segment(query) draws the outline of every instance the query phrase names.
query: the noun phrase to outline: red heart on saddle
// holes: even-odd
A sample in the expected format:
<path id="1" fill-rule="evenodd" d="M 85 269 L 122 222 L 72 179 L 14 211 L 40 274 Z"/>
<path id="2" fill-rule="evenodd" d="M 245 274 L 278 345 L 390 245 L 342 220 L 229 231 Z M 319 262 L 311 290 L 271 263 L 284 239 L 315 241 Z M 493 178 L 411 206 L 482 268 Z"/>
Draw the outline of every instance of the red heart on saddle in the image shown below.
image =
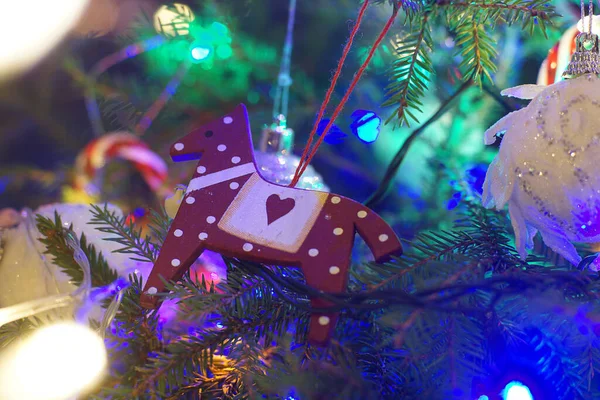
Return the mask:
<path id="1" fill-rule="evenodd" d="M 273 194 L 268 197 L 266 201 L 267 220 L 268 226 L 272 223 L 286 215 L 295 207 L 295 201 L 293 198 L 281 199 L 279 195 Z"/>

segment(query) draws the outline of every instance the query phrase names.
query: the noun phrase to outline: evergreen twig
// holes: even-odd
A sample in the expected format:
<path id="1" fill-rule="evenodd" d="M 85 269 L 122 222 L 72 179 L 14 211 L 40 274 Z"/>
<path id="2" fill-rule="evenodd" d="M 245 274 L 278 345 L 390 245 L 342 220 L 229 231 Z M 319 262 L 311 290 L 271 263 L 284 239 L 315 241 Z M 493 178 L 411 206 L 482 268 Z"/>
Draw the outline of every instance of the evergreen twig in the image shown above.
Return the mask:
<path id="1" fill-rule="evenodd" d="M 132 260 L 155 263 L 158 251 L 158 247 L 154 244 L 150 236 L 141 237 L 141 228 L 136 230 L 132 221 L 128 226 L 125 222 L 125 218 L 117 216 L 115 212 L 108 210 L 106 205 L 102 208 L 96 205 L 92 205 L 92 219 L 90 224 L 95 225 L 97 230 L 112 235 L 103 240 L 111 241 L 121 244 L 123 247 L 115 252 L 137 255 Z"/>

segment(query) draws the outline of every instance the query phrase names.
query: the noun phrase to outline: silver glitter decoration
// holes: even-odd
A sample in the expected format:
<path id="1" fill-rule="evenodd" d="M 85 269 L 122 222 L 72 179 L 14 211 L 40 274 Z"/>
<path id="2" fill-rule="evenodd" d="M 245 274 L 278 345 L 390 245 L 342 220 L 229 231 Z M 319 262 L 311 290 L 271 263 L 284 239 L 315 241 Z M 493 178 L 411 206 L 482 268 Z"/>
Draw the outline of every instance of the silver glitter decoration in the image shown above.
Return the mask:
<path id="1" fill-rule="evenodd" d="M 509 114 L 499 121 L 486 132 L 486 144 L 495 143 L 497 133 L 505 132 L 498 154 L 490 166 L 485 180 L 483 198 L 484 205 L 500 209 L 508 204 L 518 251 L 524 259 L 528 248 L 532 248 L 534 235 L 539 231 L 544 241 L 548 246 L 574 264 L 578 264 L 581 259 L 571 242 L 600 242 L 600 146 L 600 80 L 596 75 L 588 74 L 546 87 L 519 87 L 508 90 L 513 96 L 522 93 L 526 97 L 537 92 L 527 107 Z"/>
<path id="2" fill-rule="evenodd" d="M 292 153 L 294 134 L 293 130 L 287 127 L 284 116 L 279 116 L 277 120 L 272 124 L 264 127 L 261 134 L 260 147 L 260 151 L 255 151 L 255 158 L 262 176 L 269 181 L 281 185 L 288 185 L 292 180 L 301 158 Z M 296 187 L 306 189 L 329 192 L 329 188 L 325 184 L 321 176 L 309 165 L 302 176 Z"/>
<path id="3" fill-rule="evenodd" d="M 599 39 L 597 35 L 589 33 L 580 33 L 576 39 L 576 50 L 567 68 L 563 74 L 563 78 L 573 78 L 587 73 L 600 74 L 600 60 Z"/>

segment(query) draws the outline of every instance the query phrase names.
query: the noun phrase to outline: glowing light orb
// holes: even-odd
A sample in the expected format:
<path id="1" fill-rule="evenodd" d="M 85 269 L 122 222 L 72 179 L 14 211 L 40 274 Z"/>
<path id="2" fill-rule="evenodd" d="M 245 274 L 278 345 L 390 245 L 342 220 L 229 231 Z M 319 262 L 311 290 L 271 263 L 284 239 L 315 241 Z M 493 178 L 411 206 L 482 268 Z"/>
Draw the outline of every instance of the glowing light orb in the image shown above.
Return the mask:
<path id="1" fill-rule="evenodd" d="M 200 45 L 192 45 L 190 52 L 190 55 L 193 62 L 199 62 L 204 60 L 208 58 L 211 53 L 211 49 L 209 47 Z"/>
<path id="2" fill-rule="evenodd" d="M 77 23 L 87 6 L 89 0 L 63 0 L 59 1 L 37 0 L 29 0 L 26 5 L 19 1 L 8 1 L 2 2 L 2 13 L 5 17 L 0 25 L 0 37 L 5 38 L 0 47 L 0 80 L 13 76 L 24 71 L 34 65 L 51 51 Z M 26 22 L 18 16 L 25 16 Z"/>
<path id="3" fill-rule="evenodd" d="M 37 331 L 6 354 L 0 360 L 0 398 L 4 400 L 65 400 L 79 393 L 97 380 L 105 369 L 107 362 L 106 350 L 103 341 L 97 333 L 85 326 L 71 322 L 52 325 Z"/>
<path id="4" fill-rule="evenodd" d="M 157 33 L 161 33 L 169 37 L 185 36 L 189 34 L 189 24 L 195 20 L 195 16 L 189 6 L 177 3 L 173 3 L 172 5 L 163 5 L 154 13 L 154 26 Z"/>
<path id="5" fill-rule="evenodd" d="M 534 400 L 533 396 L 531 392 L 527 386 L 520 382 L 516 381 L 509 382 L 501 393 L 503 400 Z"/>

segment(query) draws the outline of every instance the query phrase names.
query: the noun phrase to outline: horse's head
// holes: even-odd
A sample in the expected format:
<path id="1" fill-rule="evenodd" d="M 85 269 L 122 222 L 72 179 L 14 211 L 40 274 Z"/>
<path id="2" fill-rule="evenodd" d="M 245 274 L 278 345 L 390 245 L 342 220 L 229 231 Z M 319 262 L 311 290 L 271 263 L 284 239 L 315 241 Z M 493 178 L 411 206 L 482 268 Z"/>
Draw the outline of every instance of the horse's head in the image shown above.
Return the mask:
<path id="1" fill-rule="evenodd" d="M 179 140 L 171 146 L 170 153 L 171 157 L 175 162 L 199 159 L 205 153 L 212 154 L 210 153 L 218 154 L 226 149 L 235 150 L 240 155 L 252 152 L 251 134 L 246 107 L 242 103 L 230 113 L 201 127 L 194 130 Z"/>

